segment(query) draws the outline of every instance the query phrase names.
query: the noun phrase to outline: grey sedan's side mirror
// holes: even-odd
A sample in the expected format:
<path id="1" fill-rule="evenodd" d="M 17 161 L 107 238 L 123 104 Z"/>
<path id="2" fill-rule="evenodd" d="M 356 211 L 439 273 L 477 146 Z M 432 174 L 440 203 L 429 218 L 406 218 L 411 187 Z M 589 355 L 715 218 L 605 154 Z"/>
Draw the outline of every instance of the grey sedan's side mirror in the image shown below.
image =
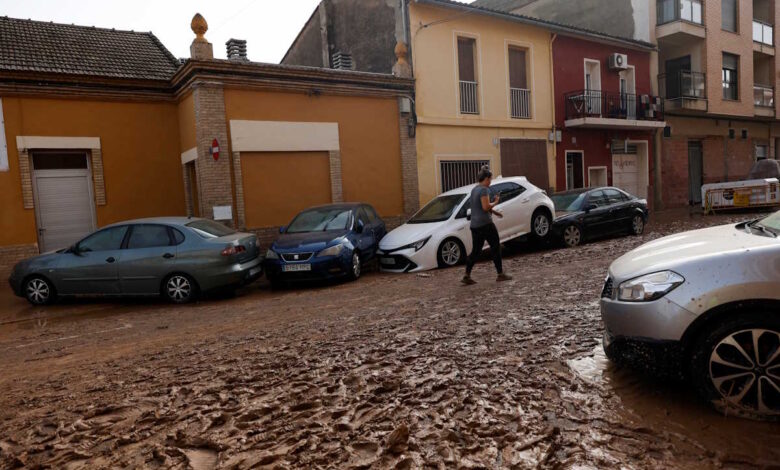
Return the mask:
<path id="1" fill-rule="evenodd" d="M 282 234 L 284 234 L 286 230 L 286 226 L 281 226 L 279 229 L 279 233 Z"/>
<path id="2" fill-rule="evenodd" d="M 81 251 L 77 243 L 68 248 L 67 252 L 80 256 L 81 255 Z"/>

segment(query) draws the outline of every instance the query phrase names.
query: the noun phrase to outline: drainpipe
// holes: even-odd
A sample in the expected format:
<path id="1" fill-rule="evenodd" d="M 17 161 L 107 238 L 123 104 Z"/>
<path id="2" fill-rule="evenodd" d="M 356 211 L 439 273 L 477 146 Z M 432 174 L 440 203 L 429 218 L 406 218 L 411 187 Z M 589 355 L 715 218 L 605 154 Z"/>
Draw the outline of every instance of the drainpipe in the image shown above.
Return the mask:
<path id="1" fill-rule="evenodd" d="M 653 173 L 654 179 L 654 211 L 663 210 L 664 206 L 662 195 L 663 193 L 662 166 L 660 153 L 660 149 L 662 142 L 658 129 L 653 129 L 653 155 L 654 169 Z"/>
<path id="2" fill-rule="evenodd" d="M 554 188 L 557 184 L 557 152 L 556 125 L 555 88 L 554 81 L 553 44 L 557 37 L 557 33 L 553 33 L 551 37 L 550 45 L 549 49 L 550 61 L 551 97 L 552 123 L 553 147 L 554 163 L 553 167 L 554 171 L 553 172 L 556 176 L 555 181 L 550 186 L 559 192 L 560 188 Z"/>

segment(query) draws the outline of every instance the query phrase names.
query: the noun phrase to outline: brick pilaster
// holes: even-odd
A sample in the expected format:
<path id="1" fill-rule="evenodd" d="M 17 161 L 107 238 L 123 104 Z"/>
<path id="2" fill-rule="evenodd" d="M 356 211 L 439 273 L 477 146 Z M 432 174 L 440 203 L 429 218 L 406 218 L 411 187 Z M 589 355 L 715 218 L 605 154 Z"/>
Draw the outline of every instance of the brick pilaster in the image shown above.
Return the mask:
<path id="1" fill-rule="evenodd" d="M 236 198 L 236 207 L 235 209 L 238 222 L 238 228 L 243 231 L 246 227 L 245 202 L 244 196 L 243 179 L 241 160 L 241 156 L 240 152 L 232 152 L 233 163 L 234 179 Z"/>
<path id="2" fill-rule="evenodd" d="M 341 156 L 340 151 L 330 151 L 329 154 L 330 171 L 331 191 L 332 202 L 335 203 L 343 202 L 342 170 L 341 163 Z"/>
<path id="3" fill-rule="evenodd" d="M 26 209 L 34 209 L 34 202 L 32 178 L 32 166 L 27 149 L 20 149 L 18 152 L 20 176 L 21 178 L 21 184 L 23 203 L 23 207 Z"/>
<path id="4" fill-rule="evenodd" d="M 419 208 L 419 192 L 417 158 L 416 137 L 409 137 L 409 123 L 413 116 L 409 113 L 400 113 L 400 101 L 405 98 L 399 98 L 400 145 L 401 149 L 402 179 L 402 183 L 404 207 L 404 213 L 407 218 L 413 215 Z"/>
<path id="5" fill-rule="evenodd" d="M 231 167 L 223 87 L 221 83 L 200 81 L 193 84 L 193 92 L 195 112 L 197 148 L 196 172 L 198 177 L 198 192 L 201 217 L 213 218 L 213 206 L 233 206 L 233 201 L 231 183 Z M 215 162 L 210 151 L 212 142 L 215 138 L 219 141 L 220 157 Z"/>

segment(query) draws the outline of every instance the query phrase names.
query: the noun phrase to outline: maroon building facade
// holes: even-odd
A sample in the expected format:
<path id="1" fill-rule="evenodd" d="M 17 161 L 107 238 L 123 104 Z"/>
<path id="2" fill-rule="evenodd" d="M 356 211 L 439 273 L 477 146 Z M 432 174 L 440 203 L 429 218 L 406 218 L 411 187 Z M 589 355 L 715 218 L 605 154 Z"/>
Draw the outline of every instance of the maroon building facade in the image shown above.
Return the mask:
<path id="1" fill-rule="evenodd" d="M 650 63 L 652 48 L 639 45 L 635 48 L 628 47 L 623 43 L 596 42 L 578 37 L 557 36 L 553 43 L 554 82 L 556 101 L 556 127 L 561 131 L 556 150 L 556 191 L 608 185 L 618 187 L 641 198 L 652 199 L 653 149 L 654 133 L 662 131 L 665 126 L 662 101 L 652 95 Z"/>

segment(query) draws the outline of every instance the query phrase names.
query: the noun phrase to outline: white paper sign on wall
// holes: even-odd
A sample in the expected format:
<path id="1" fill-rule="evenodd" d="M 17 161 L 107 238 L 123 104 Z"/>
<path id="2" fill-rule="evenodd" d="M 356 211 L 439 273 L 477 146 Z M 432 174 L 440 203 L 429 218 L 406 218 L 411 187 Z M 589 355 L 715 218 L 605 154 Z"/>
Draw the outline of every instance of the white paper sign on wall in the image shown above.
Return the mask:
<path id="1" fill-rule="evenodd" d="M 6 140 L 4 120 L 2 104 L 2 99 L 0 99 L 0 172 L 6 172 L 9 170 L 8 153 Z"/>
<path id="2" fill-rule="evenodd" d="M 232 220 L 233 216 L 232 211 L 232 206 L 213 206 L 213 216 L 214 220 Z"/>

